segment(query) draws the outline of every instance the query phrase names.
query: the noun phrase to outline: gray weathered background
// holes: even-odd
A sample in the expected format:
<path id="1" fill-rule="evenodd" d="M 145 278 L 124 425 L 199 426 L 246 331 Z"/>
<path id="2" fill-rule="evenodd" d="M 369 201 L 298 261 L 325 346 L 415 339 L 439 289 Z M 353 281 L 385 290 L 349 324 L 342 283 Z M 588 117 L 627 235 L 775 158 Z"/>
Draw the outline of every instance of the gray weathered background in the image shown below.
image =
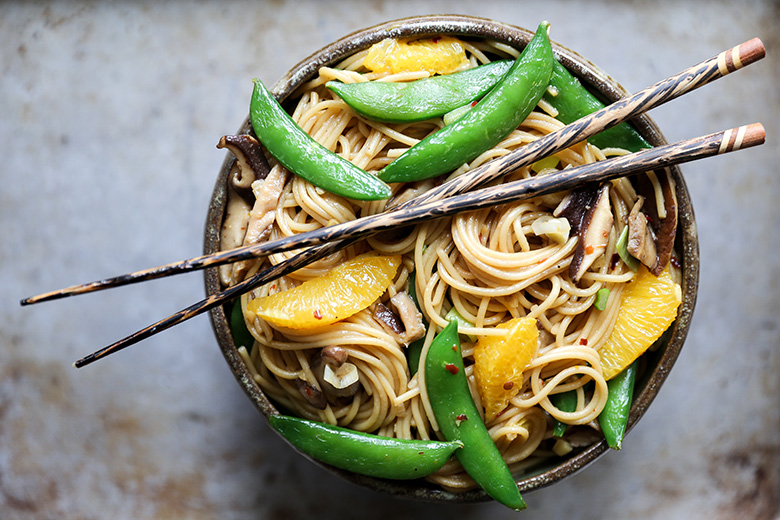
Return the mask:
<path id="1" fill-rule="evenodd" d="M 253 76 L 272 84 L 289 67 L 323 45 L 357 29 L 399 17 L 430 13 L 474 14 L 534 29 L 542 18 L 552 21 L 552 38 L 586 56 L 634 91 L 757 35 L 768 47 L 768 59 L 652 112 L 670 142 L 760 120 L 766 126 L 769 141 L 764 147 L 683 166 L 698 215 L 702 260 L 699 300 L 687 346 L 653 406 L 625 441 L 623 452 L 609 454 L 581 473 L 550 488 L 528 494 L 525 518 L 777 518 L 780 510 L 780 305 L 778 127 L 780 111 L 780 8 L 778 2 L 486 1 L 470 3 L 450 0 L 366 2 L 345 0 L 321 2 L 5 2 L 0 5 L 0 442 L 0 519 L 294 518 L 511 518 L 514 514 L 497 505 L 436 506 L 399 500 L 345 483 L 297 456 L 275 437 L 238 388 L 216 346 L 207 318 L 202 316 L 95 365 L 76 371 L 71 362 L 203 297 L 202 277 L 194 274 L 26 308 L 18 306 L 20 297 L 199 254 L 205 213 L 214 178 L 225 153 L 214 148 L 220 136 L 236 130 L 246 114 Z"/>

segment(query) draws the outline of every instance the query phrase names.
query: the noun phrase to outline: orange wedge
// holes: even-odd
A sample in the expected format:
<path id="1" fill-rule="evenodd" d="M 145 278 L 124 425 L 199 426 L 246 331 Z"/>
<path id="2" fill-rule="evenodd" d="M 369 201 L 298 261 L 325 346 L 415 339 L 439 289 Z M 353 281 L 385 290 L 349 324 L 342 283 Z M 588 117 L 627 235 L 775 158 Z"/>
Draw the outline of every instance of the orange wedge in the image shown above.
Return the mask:
<path id="1" fill-rule="evenodd" d="M 610 379 L 622 371 L 649 348 L 673 322 L 682 299 L 681 287 L 673 281 L 668 269 L 663 272 L 657 277 L 651 274 L 644 266 L 640 266 L 635 278 L 623 292 L 621 304 L 617 320 L 610 336 L 599 351 L 603 372 L 606 379 Z"/>
<path id="2" fill-rule="evenodd" d="M 363 65 L 373 72 L 386 72 L 390 73 L 427 71 L 431 74 L 448 74 L 467 68 L 469 64 L 463 43 L 456 38 L 448 36 L 438 36 L 436 37 L 410 41 L 406 39 L 385 39 L 373 45 L 364 59 Z"/>
<path id="3" fill-rule="evenodd" d="M 361 255 L 340 265 L 321 277 L 309 280 L 294 288 L 285 291 L 254 299 L 247 304 L 247 309 L 273 326 L 300 330 L 315 329 L 347 318 L 368 307 L 382 295 L 394 278 L 401 263 L 401 256 L 394 256 Z"/>
<path id="4" fill-rule="evenodd" d="M 477 342 L 474 352 L 474 374 L 480 396 L 486 412 L 487 421 L 494 419 L 509 403 L 510 399 L 520 391 L 522 384 L 522 372 L 531 360 L 537 349 L 538 331 L 535 318 L 523 317 L 512 319 L 497 326 L 497 328 L 509 330 L 505 336 L 482 336 Z"/>

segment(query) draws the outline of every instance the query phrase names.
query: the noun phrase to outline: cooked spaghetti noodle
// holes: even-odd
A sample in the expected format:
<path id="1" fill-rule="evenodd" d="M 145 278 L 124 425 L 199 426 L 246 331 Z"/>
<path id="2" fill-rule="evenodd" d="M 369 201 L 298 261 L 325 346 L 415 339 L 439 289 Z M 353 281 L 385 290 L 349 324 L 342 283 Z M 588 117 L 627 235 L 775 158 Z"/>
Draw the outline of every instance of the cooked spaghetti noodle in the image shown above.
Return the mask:
<path id="1" fill-rule="evenodd" d="M 402 256 L 401 268 L 379 301 L 385 303 L 406 290 L 410 274 L 414 271 L 420 307 L 429 326 L 422 351 L 423 358 L 436 333 L 447 324 L 445 316 L 453 308 L 472 326 L 460 328 L 467 373 L 478 407 L 481 397 L 475 386 L 472 356 L 476 338 L 504 333 L 495 326 L 514 317 L 535 317 L 540 331 L 537 351 L 523 373 L 521 389 L 502 413 L 486 424 L 513 473 L 552 455 L 552 419 L 582 427 L 571 430 L 571 443 L 596 441 L 594 421 L 603 408 L 608 393 L 597 354 L 617 319 L 621 290 L 635 275 L 623 262 L 613 262 L 618 235 L 638 197 L 629 179 L 612 181 L 609 197 L 614 223 L 604 252 L 576 284 L 568 275 L 578 238 L 573 235 L 560 243 L 535 233 L 532 226 L 539 218 L 550 218 L 566 194 L 561 193 L 424 223 L 395 233 L 385 233 L 360 242 L 241 297 L 247 325 L 255 341 L 251 349 L 239 349 L 260 388 L 277 404 L 300 416 L 386 436 L 428 439 L 437 437 L 437 427 L 428 404 L 422 370 L 411 376 L 404 345 L 373 316 L 374 305 L 316 332 L 277 329 L 245 309 L 252 299 L 292 288 L 368 251 Z M 298 99 L 292 118 L 319 143 L 369 172 L 378 171 L 418 141 L 444 125 L 442 118 L 407 124 L 383 124 L 360 117 L 323 85 L 328 81 L 406 81 L 423 77 L 426 73 L 375 74 L 362 68 L 364 50 L 332 68 L 322 68 L 316 78 L 301 87 L 290 99 Z M 385 201 L 364 202 L 338 197 L 286 172 L 269 156 L 276 177 L 283 187 L 266 215 L 251 214 L 248 207 L 232 213 L 229 228 L 246 227 L 247 222 L 269 216 L 270 230 L 262 239 L 276 239 L 384 211 L 433 187 L 435 180 L 393 185 L 393 197 Z M 347 400 L 315 407 L 300 389 L 301 381 L 318 390 L 322 382 L 313 367 L 314 359 L 324 347 L 339 346 L 359 372 L 359 390 Z M 562 127 L 550 106 L 543 103 L 501 143 L 451 174 L 451 178 Z M 581 143 L 557 154 L 556 170 L 592 162 L 626 151 Z M 517 50 L 494 41 L 466 42 L 470 67 L 498 58 L 517 57 Z M 454 459 L 428 479 L 449 490 L 468 490 L 475 485 Z M 222 271 L 226 283 L 235 283 L 268 266 L 294 256 L 291 251 Z M 575 390 L 578 404 L 574 412 L 562 412 L 551 403 L 551 394 Z M 505 181 L 551 173 L 549 168 L 523 168 L 506 176 Z M 596 292 L 607 287 L 611 293 L 604 310 L 594 310 Z"/>

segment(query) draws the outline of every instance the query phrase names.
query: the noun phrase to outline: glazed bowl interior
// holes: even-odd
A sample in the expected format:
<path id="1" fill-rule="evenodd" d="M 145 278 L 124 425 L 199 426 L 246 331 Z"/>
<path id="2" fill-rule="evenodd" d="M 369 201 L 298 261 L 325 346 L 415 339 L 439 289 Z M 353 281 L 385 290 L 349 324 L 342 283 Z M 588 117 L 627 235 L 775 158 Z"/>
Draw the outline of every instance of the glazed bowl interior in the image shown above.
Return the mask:
<path id="1" fill-rule="evenodd" d="M 467 38 L 483 38 L 497 40 L 522 50 L 533 35 L 527 30 L 490 20 L 460 16 L 428 16 L 392 21 L 351 34 L 321 49 L 293 67 L 271 90 L 282 103 L 301 85 L 316 75 L 320 67 L 333 65 L 383 39 L 391 37 L 449 34 Z M 661 340 L 659 348 L 645 354 L 646 369 L 637 381 L 628 424 L 628 431 L 639 421 L 659 391 L 683 346 L 689 327 L 696 299 L 699 268 L 699 253 L 694 214 L 687 187 L 679 169 L 672 167 L 672 174 L 676 183 L 679 217 L 676 247 L 680 260 L 682 276 L 681 284 L 683 299 L 675 322 Z M 315 461 L 333 473 L 362 486 L 404 497 L 437 502 L 474 502 L 488 500 L 487 495 L 481 490 L 453 493 L 436 488 L 424 481 L 389 481 L 360 475 L 328 466 Z M 211 310 L 211 319 L 218 343 L 236 379 L 255 406 L 265 416 L 279 412 L 254 380 L 233 342 L 225 307 L 220 306 Z M 550 485 L 578 471 L 594 461 L 609 449 L 604 440 L 588 447 L 576 450 L 551 465 L 538 467 L 526 474 L 515 476 L 522 492 Z M 556 58 L 607 104 L 625 96 L 626 92 L 618 83 L 592 63 L 575 53 L 553 42 L 553 48 Z M 220 229 L 224 216 L 227 197 L 227 177 L 235 160 L 229 153 L 218 175 L 208 211 L 205 233 L 205 254 L 220 251 Z M 666 144 L 661 132 L 650 118 L 642 115 L 631 122 L 648 142 L 655 146 Z M 222 290 L 216 268 L 205 273 L 207 294 L 211 296 Z M 247 118 L 237 133 L 250 133 L 250 124 Z"/>

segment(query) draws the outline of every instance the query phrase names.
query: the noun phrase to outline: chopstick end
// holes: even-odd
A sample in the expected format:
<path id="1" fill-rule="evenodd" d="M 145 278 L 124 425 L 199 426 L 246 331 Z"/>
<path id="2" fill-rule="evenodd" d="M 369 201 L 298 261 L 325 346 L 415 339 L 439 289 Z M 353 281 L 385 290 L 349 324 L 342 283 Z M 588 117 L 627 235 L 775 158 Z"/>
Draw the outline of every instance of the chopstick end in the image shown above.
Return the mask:
<path id="1" fill-rule="evenodd" d="M 743 140 L 743 147 L 754 146 L 764 144 L 766 137 L 766 132 L 764 126 L 759 122 L 751 124 L 745 126 L 745 136 Z"/>

